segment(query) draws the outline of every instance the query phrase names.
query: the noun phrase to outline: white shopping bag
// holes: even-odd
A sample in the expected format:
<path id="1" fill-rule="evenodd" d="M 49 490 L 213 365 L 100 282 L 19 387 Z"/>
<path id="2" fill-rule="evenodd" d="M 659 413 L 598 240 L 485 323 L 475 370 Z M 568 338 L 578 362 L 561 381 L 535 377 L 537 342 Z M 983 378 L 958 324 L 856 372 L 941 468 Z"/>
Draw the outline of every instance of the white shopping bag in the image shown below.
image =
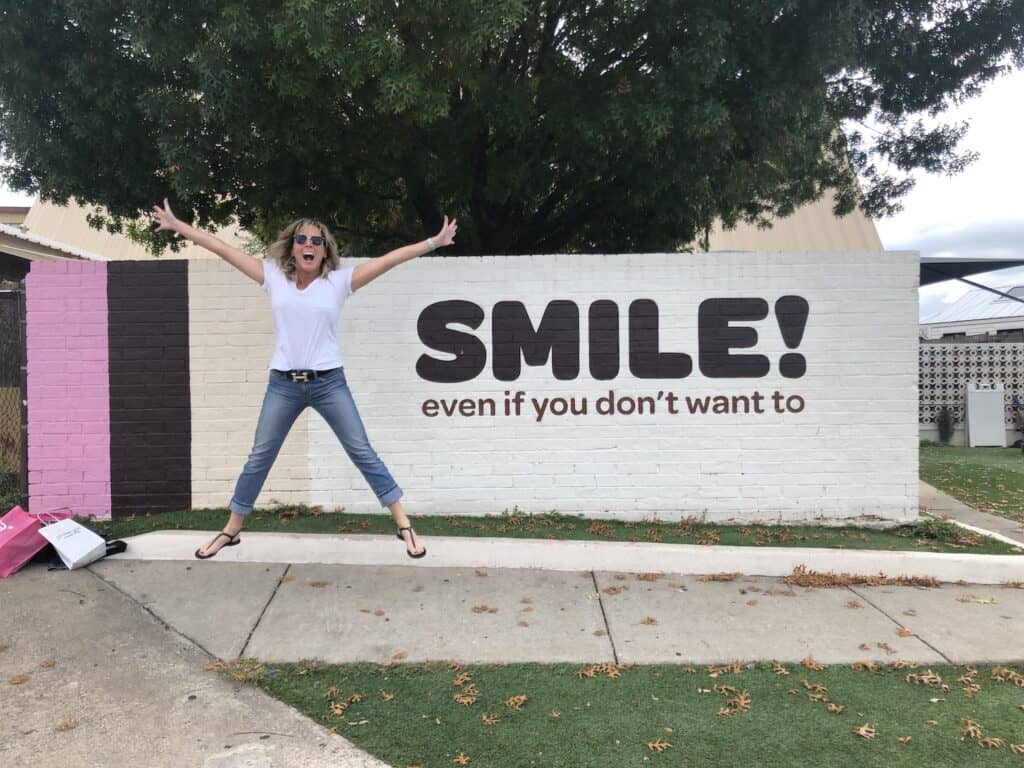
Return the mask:
<path id="1" fill-rule="evenodd" d="M 51 543 L 68 569 L 73 569 L 85 566 L 104 556 L 106 552 L 106 543 L 104 539 L 71 519 L 66 519 L 42 527 L 38 533 Z"/>

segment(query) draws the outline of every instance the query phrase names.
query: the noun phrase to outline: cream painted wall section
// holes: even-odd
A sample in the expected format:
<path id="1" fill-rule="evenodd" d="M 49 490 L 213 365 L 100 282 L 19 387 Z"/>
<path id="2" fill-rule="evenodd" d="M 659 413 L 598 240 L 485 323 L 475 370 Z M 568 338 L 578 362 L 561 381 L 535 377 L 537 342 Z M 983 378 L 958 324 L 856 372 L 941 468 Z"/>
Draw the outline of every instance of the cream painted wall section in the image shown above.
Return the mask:
<path id="1" fill-rule="evenodd" d="M 36 200 L 22 226 L 30 233 L 64 243 L 71 246 L 98 254 L 111 260 L 149 260 L 155 258 L 144 248 L 123 235 L 117 235 L 93 229 L 88 225 L 86 217 L 92 208 L 71 203 L 66 207 Z M 218 257 L 196 246 L 190 244 L 177 253 L 167 252 L 159 258 L 214 259 Z M 237 247 L 242 247 L 243 241 L 240 228 L 232 226 L 218 231 L 217 236 Z"/>
<path id="2" fill-rule="evenodd" d="M 268 297 L 258 285 L 222 261 L 204 260 L 189 264 L 190 379 L 191 383 L 193 507 L 226 507 L 252 445 L 268 377 L 267 368 L 273 353 L 274 337 Z M 309 503 L 310 473 L 307 456 L 309 414 L 303 414 L 293 427 L 256 503 L 266 507 L 274 501 L 285 503 Z"/>
<path id="3" fill-rule="evenodd" d="M 750 224 L 740 223 L 735 229 L 724 231 L 718 223 L 709 234 L 709 251 L 798 251 L 819 252 L 882 251 L 883 247 L 873 222 L 858 209 L 840 219 L 832 213 L 833 195 L 828 192 L 821 200 L 797 209 L 789 218 L 773 220 L 772 228 L 762 229 Z"/>

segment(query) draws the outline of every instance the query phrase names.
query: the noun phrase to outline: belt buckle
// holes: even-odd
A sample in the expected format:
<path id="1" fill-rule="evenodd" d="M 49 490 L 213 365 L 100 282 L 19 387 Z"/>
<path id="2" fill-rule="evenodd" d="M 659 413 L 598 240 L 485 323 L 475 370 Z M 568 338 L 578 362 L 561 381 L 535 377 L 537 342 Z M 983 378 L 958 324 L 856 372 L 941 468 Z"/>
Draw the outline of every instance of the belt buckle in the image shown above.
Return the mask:
<path id="1" fill-rule="evenodd" d="M 293 371 L 289 373 L 292 383 L 305 382 L 309 382 L 309 375 L 307 371 Z"/>

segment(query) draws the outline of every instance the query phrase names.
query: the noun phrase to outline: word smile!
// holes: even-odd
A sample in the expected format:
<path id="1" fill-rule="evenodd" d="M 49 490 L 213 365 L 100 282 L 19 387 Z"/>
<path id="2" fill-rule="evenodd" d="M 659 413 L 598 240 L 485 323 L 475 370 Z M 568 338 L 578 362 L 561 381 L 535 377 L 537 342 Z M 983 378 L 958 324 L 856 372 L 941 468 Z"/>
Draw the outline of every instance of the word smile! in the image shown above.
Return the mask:
<path id="1" fill-rule="evenodd" d="M 523 362 L 532 367 L 550 364 L 556 380 L 573 380 L 580 375 L 581 324 L 579 306 L 571 300 L 554 300 L 547 305 L 538 327 L 534 327 L 523 302 L 501 301 L 493 306 L 491 324 L 492 369 L 497 381 L 515 381 L 520 375 Z M 698 308 L 698 363 L 701 374 L 709 378 L 760 378 L 770 373 L 772 361 L 764 354 L 736 354 L 732 350 L 755 347 L 759 336 L 754 328 L 731 323 L 764 320 L 771 306 L 764 298 L 713 298 L 703 301 Z M 486 342 L 477 335 L 450 327 L 457 324 L 476 331 L 485 319 L 484 309 L 469 300 L 452 300 L 433 303 L 421 311 L 416 328 L 422 342 L 431 349 L 452 356 L 442 360 L 424 353 L 415 364 L 418 375 L 425 380 L 442 384 L 474 380 L 486 368 L 488 355 Z M 660 350 L 658 305 L 648 298 L 631 301 L 628 312 L 628 367 L 634 377 L 644 379 L 684 379 L 693 372 L 693 358 L 685 352 Z M 595 380 L 613 380 L 620 370 L 619 307 L 611 300 L 593 301 L 588 310 L 589 371 Z M 779 297 L 774 308 L 782 338 L 789 350 L 799 347 L 809 315 L 809 304 L 802 296 Z M 804 355 L 790 351 L 778 358 L 778 371 L 786 378 L 801 378 L 807 370 Z"/>

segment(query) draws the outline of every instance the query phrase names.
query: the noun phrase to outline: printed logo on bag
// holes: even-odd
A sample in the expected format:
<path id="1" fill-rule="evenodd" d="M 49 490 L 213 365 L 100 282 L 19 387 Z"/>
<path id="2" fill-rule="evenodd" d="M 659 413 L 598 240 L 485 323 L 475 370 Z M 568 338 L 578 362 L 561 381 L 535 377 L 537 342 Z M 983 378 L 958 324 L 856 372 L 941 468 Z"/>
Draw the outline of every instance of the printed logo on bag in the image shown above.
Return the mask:
<path id="1" fill-rule="evenodd" d="M 1 533 L 9 529 L 13 529 L 13 526 L 10 526 L 4 522 L 5 521 L 0 520 L 0 533 Z"/>

